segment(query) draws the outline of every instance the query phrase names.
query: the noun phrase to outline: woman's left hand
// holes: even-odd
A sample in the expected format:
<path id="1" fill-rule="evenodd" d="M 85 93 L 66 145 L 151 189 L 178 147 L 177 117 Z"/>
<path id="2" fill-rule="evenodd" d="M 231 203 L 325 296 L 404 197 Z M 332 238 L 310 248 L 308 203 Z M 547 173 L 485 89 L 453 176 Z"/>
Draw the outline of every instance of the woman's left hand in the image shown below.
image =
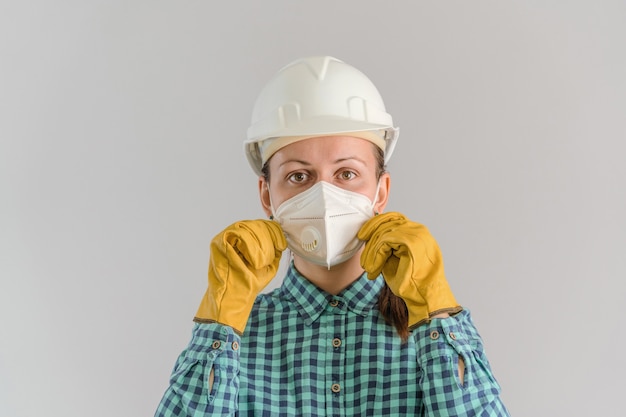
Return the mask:
<path id="1" fill-rule="evenodd" d="M 375 279 L 382 273 L 385 280 L 394 294 L 402 298 L 407 305 L 409 316 L 409 327 L 413 328 L 442 313 L 455 313 L 461 311 L 462 307 L 457 302 L 445 277 L 442 257 L 438 244 L 424 225 L 409 221 L 402 213 L 390 212 L 375 216 L 363 225 L 358 234 L 359 239 L 366 241 L 361 257 L 361 265 L 368 274 L 368 278 Z"/>

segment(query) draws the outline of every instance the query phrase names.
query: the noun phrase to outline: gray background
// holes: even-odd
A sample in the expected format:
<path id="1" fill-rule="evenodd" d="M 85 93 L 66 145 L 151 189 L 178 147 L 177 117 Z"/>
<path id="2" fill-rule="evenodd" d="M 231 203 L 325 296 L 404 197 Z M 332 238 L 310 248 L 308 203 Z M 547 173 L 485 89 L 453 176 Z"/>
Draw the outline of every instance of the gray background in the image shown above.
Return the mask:
<path id="1" fill-rule="evenodd" d="M 0 416 L 151 416 L 166 386 L 174 361 L 189 339 L 192 318 L 205 288 L 209 239 L 235 220 L 262 217 L 255 178 L 241 150 L 254 98 L 266 80 L 292 59 L 313 54 L 331 54 L 363 70 L 378 86 L 402 134 L 391 162 L 392 188 L 390 207 L 428 225 L 443 247 L 448 276 L 459 300 L 472 310 L 510 411 L 517 416 L 621 416 L 625 369 L 624 328 L 618 325 L 624 299 L 626 232 L 625 212 L 626 6 L 623 1 L 393 1 L 95 1 L 1 1 L 0 14 Z"/>

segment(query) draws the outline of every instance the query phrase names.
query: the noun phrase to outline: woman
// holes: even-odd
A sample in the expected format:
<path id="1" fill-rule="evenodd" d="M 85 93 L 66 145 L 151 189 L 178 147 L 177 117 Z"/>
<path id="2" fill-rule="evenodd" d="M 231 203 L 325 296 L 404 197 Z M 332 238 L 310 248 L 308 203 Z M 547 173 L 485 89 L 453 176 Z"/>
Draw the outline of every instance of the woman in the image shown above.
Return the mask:
<path id="1" fill-rule="evenodd" d="M 245 148 L 252 167 L 258 175 L 261 205 L 269 219 L 237 222 L 218 234 L 211 243 L 209 286 L 197 312 L 191 343 L 178 360 L 156 416 L 249 415 L 374 415 L 449 416 L 469 415 L 508 416 L 469 313 L 458 305 L 445 279 L 439 247 L 426 228 L 397 213 L 384 213 L 390 191 L 390 177 L 384 167 L 394 148 L 398 133 L 374 85 L 358 70 L 332 57 L 313 57 L 299 60 L 281 69 L 262 91 L 256 102 Z M 293 257 L 281 287 L 268 294 L 257 295 L 274 278 L 283 252 L 288 246 Z"/>

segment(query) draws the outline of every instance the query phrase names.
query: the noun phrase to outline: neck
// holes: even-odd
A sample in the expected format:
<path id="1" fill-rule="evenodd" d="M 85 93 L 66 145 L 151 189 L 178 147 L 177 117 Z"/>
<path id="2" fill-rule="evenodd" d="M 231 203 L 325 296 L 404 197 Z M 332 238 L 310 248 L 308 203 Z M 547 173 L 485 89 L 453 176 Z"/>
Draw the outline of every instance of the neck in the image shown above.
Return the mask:
<path id="1" fill-rule="evenodd" d="M 350 259 L 338 265 L 332 266 L 329 270 L 327 267 L 313 264 L 305 260 L 294 254 L 294 264 L 298 272 L 319 288 L 331 294 L 336 295 L 346 288 L 360 277 L 364 271 L 360 264 L 360 258 L 361 250 Z"/>

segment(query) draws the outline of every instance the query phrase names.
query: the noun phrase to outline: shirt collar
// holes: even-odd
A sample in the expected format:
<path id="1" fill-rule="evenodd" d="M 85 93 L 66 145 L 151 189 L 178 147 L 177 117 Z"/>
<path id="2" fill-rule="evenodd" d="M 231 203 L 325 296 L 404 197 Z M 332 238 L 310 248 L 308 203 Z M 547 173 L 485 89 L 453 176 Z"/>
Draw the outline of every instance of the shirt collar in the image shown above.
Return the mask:
<path id="1" fill-rule="evenodd" d="M 307 326 L 312 324 L 328 307 L 334 299 L 340 303 L 337 307 L 346 309 L 360 315 L 365 316 L 375 307 L 378 301 L 378 295 L 384 283 L 382 276 L 375 280 L 369 280 L 365 273 L 340 293 L 335 296 L 319 288 L 299 273 L 291 261 L 291 263 L 281 287 L 281 291 L 284 297 L 296 305 Z"/>

